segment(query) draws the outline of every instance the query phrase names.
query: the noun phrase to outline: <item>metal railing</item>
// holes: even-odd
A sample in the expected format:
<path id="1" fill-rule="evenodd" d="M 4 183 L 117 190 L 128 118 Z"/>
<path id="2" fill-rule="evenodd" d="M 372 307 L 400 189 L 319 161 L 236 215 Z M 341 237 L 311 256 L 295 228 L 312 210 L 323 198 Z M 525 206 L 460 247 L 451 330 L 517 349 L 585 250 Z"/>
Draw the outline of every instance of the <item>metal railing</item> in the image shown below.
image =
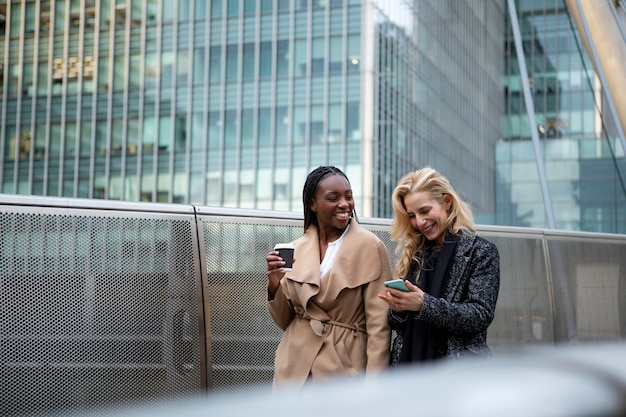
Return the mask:
<path id="1" fill-rule="evenodd" d="M 252 390 L 269 391 L 273 370 L 273 353 L 282 334 L 266 312 L 265 254 L 276 242 L 293 240 L 302 234 L 302 216 L 293 213 L 174 205 L 0 195 L 0 416 L 96 409 L 155 398 L 166 403 L 207 393 L 210 397 L 242 387 Z M 626 334 L 626 236 L 519 228 L 479 226 L 478 233 L 496 244 L 501 256 L 501 289 L 494 321 L 489 330 L 489 342 L 495 357 L 506 355 L 522 346 L 619 340 Z M 389 237 L 390 219 L 359 218 L 360 222 L 386 242 L 395 263 L 395 246 Z"/>

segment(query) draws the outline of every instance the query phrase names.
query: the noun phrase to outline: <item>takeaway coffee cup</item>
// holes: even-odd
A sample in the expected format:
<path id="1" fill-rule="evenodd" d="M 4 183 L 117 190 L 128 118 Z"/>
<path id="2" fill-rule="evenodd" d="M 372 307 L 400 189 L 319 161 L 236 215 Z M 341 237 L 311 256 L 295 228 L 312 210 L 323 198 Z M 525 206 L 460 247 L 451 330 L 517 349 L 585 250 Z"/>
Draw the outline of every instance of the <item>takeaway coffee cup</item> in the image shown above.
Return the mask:
<path id="1" fill-rule="evenodd" d="M 280 243 L 275 245 L 274 250 L 278 251 L 280 256 L 286 264 L 282 267 L 284 271 L 291 271 L 293 264 L 293 259 L 295 247 L 293 244 L 287 243 Z"/>

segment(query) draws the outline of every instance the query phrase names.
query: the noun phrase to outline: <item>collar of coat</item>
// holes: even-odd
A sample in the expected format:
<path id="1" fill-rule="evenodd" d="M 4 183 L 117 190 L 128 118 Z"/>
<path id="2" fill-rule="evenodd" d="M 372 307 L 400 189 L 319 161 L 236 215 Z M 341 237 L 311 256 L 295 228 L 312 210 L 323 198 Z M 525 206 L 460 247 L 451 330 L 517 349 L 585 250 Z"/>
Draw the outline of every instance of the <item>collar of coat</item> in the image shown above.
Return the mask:
<path id="1" fill-rule="evenodd" d="M 325 287 L 330 296 L 336 296 L 344 288 L 355 288 L 373 281 L 381 275 L 382 269 L 381 262 L 388 262 L 388 258 L 381 259 L 379 250 L 386 250 L 383 243 L 372 233 L 352 219 L 350 227 L 336 255 L 332 268 L 321 279 L 319 274 L 320 270 L 320 253 L 318 229 L 315 225 L 311 225 L 303 236 L 295 241 L 295 251 L 294 256 L 296 260 L 292 271 L 286 273 L 287 279 L 306 285 L 311 292 L 309 297 L 319 293 L 321 280 L 326 280 Z"/>

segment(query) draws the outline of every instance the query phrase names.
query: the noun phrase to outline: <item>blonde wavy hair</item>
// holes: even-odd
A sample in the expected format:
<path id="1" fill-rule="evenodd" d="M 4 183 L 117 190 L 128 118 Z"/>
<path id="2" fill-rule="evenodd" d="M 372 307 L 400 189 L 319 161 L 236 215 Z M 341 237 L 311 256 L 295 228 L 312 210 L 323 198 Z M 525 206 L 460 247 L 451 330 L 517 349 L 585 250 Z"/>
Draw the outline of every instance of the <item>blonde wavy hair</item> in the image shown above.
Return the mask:
<path id="1" fill-rule="evenodd" d="M 421 261 L 418 255 L 422 250 L 426 241 L 425 236 L 414 229 L 404 204 L 404 200 L 407 195 L 417 192 L 427 192 L 439 203 L 444 204 L 447 195 L 450 199 L 451 205 L 448 211 L 448 216 L 445 226 L 447 230 L 455 234 L 460 232 L 475 233 L 473 217 L 470 207 L 463 201 L 459 197 L 447 179 L 431 167 L 427 167 L 410 173 L 402 177 L 393 192 L 392 199 L 394 215 L 390 230 L 391 239 L 398 243 L 397 250 L 400 254 L 400 258 L 396 266 L 394 274 L 395 278 L 402 278 L 406 277 L 412 261 L 416 260 L 419 264 Z"/>

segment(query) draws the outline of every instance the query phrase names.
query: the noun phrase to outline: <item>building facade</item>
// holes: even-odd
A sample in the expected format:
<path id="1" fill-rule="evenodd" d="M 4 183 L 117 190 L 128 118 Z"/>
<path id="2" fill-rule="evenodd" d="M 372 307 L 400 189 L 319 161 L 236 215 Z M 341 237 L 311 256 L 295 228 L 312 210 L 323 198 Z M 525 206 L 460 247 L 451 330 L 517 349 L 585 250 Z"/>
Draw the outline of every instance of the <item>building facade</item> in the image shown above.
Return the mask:
<path id="1" fill-rule="evenodd" d="M 585 48 L 581 31 L 572 17 L 572 11 L 576 12 L 580 3 L 575 1 L 519 1 L 512 13 L 508 9 L 506 26 L 504 92 L 506 103 L 502 137 L 496 148 L 497 209 L 495 223 L 512 225 L 614 233 L 626 233 L 626 161 L 624 151 L 624 137 L 619 128 L 620 122 L 611 111 L 608 101 L 609 94 L 594 67 L 592 56 Z M 621 20 L 625 16 L 622 1 L 597 4 L 590 7 L 611 6 L 616 17 Z M 626 53 L 626 38 L 617 37 L 614 54 Z M 603 18 L 605 26 L 615 22 L 614 17 L 609 13 Z M 528 80 L 527 91 L 530 101 L 526 103 L 524 93 L 524 80 Z M 615 96 L 625 94 L 622 89 L 609 91 Z M 516 35 L 523 51 L 519 51 L 515 42 Z M 521 59 L 526 69 L 525 77 L 521 71 Z"/>
<path id="2" fill-rule="evenodd" d="M 301 190 L 307 173 L 320 164 L 340 166 L 351 179 L 360 216 L 391 217 L 390 195 L 398 179 L 407 172 L 428 165 L 444 173 L 473 208 L 479 223 L 547 227 L 546 202 L 537 176 L 520 174 L 537 167 L 519 93 L 515 88 L 516 75 L 509 8 L 506 1 L 376 0 L 40 0 L 32 1 L 0 1 L 0 41 L 2 113 L 0 179 L 2 193 L 194 204 L 213 206 L 302 211 Z M 535 98 L 545 104 L 545 117 L 540 118 L 546 134 L 545 146 L 555 146 L 544 158 L 561 168 L 563 154 L 577 161 L 561 169 L 550 186 L 559 228 L 618 232 L 625 215 L 616 207 L 625 195 L 607 160 L 582 160 L 570 150 L 584 141 L 567 133 L 582 123 L 581 132 L 592 132 L 587 120 L 598 115 L 588 101 L 574 97 L 554 103 L 548 92 Z M 540 53 L 529 49 L 535 77 L 547 88 L 574 84 L 583 77 L 573 58 L 585 61 L 584 50 L 573 46 L 576 28 L 565 25 L 569 13 L 560 0 L 514 2 L 525 42 L 535 45 L 568 39 L 568 50 L 557 49 L 568 63 L 554 62 L 547 44 Z M 610 180 L 613 192 L 607 202 L 594 200 L 599 190 L 589 176 L 602 171 L 600 181 Z M 588 194 L 560 193 L 565 183 Z M 567 130 L 560 113 L 565 101 L 569 110 Z M 559 131 L 554 140 L 546 140 L 553 130 Z M 601 223 L 586 220 L 595 214 Z M 552 18 L 561 26 L 555 31 Z"/>

